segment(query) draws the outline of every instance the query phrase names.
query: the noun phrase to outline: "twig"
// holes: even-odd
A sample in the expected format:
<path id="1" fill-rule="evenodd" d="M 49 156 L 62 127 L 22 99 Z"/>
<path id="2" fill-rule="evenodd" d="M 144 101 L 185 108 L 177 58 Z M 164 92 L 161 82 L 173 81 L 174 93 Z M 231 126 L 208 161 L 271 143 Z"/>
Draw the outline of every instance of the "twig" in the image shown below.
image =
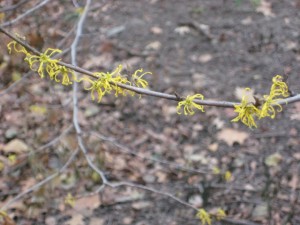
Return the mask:
<path id="1" fill-rule="evenodd" d="M 78 87 L 78 83 L 74 81 L 73 86 L 73 124 L 75 128 L 77 136 L 77 140 L 80 148 L 86 159 L 90 167 L 99 174 L 102 180 L 104 186 L 107 182 L 107 180 L 103 171 L 99 170 L 93 163 L 89 156 L 86 148 L 83 141 L 81 128 L 79 124 L 78 117 L 78 99 L 77 95 Z M 91 0 L 87 0 L 86 5 L 84 9 L 84 11 L 79 20 L 76 31 L 76 35 L 74 40 L 71 46 L 71 54 L 72 64 L 76 66 L 77 64 L 76 55 L 76 51 L 80 37 L 82 33 L 82 27 L 91 3 Z M 77 75 L 75 72 L 75 77 L 77 80 Z"/>
<path id="2" fill-rule="evenodd" d="M 22 77 L 22 78 L 16 81 L 4 90 L 0 92 L 0 97 L 6 94 L 10 91 L 16 86 L 20 83 L 24 81 L 27 77 L 33 73 L 34 72 L 30 71 L 28 72 L 23 76 Z"/>
<path id="3" fill-rule="evenodd" d="M 27 165 L 27 161 L 26 161 L 22 159 L 27 158 L 55 144 L 56 143 L 65 135 L 73 128 L 73 125 L 71 125 L 66 129 L 58 136 L 53 139 L 49 142 L 41 146 L 34 151 L 27 153 L 19 156 L 24 158 L 19 160 L 23 160 L 23 161 L 19 163 L 15 166 L 11 168 L 7 171 L 6 170 L 5 174 L 9 174 L 16 170 L 17 170 Z"/>
<path id="4" fill-rule="evenodd" d="M 132 187 L 145 190 L 161 195 L 166 196 L 184 205 L 197 211 L 198 211 L 198 208 L 194 207 L 194 206 L 187 203 L 183 201 L 177 197 L 169 193 L 157 190 L 153 188 L 138 184 L 136 184 L 128 182 L 115 182 L 117 183 L 108 182 L 107 185 L 113 188 L 122 187 L 120 186 L 125 186 Z"/>
<path id="5" fill-rule="evenodd" d="M 0 8 L 0 13 L 4 12 L 11 11 L 17 8 L 23 4 L 29 1 L 27 0 L 23 0 L 21 1 L 20 1 L 17 3 L 13 5 L 5 7 L 1 9 Z"/>
<path id="6" fill-rule="evenodd" d="M 207 174 L 211 173 L 209 171 L 199 170 L 194 169 L 185 167 L 174 163 L 169 162 L 165 160 L 161 160 L 151 157 L 146 157 L 140 154 L 136 153 L 132 151 L 127 147 L 117 142 L 112 138 L 106 137 L 100 134 L 95 132 L 91 132 L 91 135 L 95 136 L 100 139 L 111 143 L 117 147 L 123 152 L 127 153 L 128 154 L 134 155 L 134 156 L 144 160 L 147 160 L 162 164 L 166 165 L 173 168 L 183 171 L 201 174 Z"/>
<path id="7" fill-rule="evenodd" d="M 73 161 L 76 155 L 78 154 L 79 150 L 80 149 L 76 149 L 71 155 L 67 161 L 61 169 L 57 172 L 49 176 L 43 180 L 32 186 L 28 189 L 21 193 L 16 196 L 1 207 L 1 210 L 5 210 L 10 205 L 24 196 L 33 191 L 39 188 L 43 185 L 47 183 L 59 175 L 66 170 L 66 169 Z"/>
<path id="8" fill-rule="evenodd" d="M 30 9 L 24 13 L 20 15 L 16 18 L 10 21 L 8 21 L 6 22 L 1 24 L 2 27 L 9 26 L 17 22 L 31 13 L 36 10 L 40 8 L 49 2 L 49 0 L 44 0 L 34 7 Z"/>

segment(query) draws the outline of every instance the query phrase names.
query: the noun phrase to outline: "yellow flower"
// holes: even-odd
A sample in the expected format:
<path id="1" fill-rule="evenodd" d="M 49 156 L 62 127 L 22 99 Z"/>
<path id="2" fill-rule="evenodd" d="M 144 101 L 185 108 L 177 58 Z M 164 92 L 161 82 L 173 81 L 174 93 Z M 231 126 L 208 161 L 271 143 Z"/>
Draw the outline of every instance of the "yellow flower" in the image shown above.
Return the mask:
<path id="1" fill-rule="evenodd" d="M 224 177 L 225 181 L 229 182 L 231 180 L 232 176 L 231 172 L 230 171 L 226 171 L 224 175 Z"/>
<path id="2" fill-rule="evenodd" d="M 24 47 L 16 42 L 17 41 L 12 41 L 8 43 L 7 46 L 9 53 L 10 55 L 12 51 L 12 47 L 13 45 L 13 49 L 17 52 L 19 53 L 20 52 L 26 54 L 28 54 L 27 50 L 24 48 L 26 47 Z"/>
<path id="3" fill-rule="evenodd" d="M 245 93 L 242 98 L 241 104 L 237 105 L 234 105 L 235 109 L 234 111 L 238 113 L 238 116 L 231 120 L 233 122 L 237 122 L 241 120 L 242 123 L 251 128 L 253 127 L 257 127 L 256 122 L 255 124 L 254 116 L 258 116 L 260 114 L 260 110 L 250 102 L 249 102 L 248 98 Z M 246 88 L 245 90 L 246 92 L 251 90 L 250 88 Z"/>
<path id="4" fill-rule="evenodd" d="M 220 172 L 221 172 L 219 168 L 215 166 L 215 167 L 212 168 L 213 172 L 213 174 L 218 175 L 216 174 L 220 174 Z"/>
<path id="5" fill-rule="evenodd" d="M 268 95 L 264 95 L 264 103 L 262 106 L 261 111 L 259 117 L 259 119 L 266 117 L 270 117 L 274 120 L 276 113 L 276 111 L 274 107 L 276 106 L 278 107 L 277 112 L 281 112 L 283 107 L 276 102 L 281 99 L 280 96 L 287 97 L 289 96 L 288 87 L 286 83 L 281 80 L 283 80 L 282 76 L 278 75 L 276 75 L 272 80 L 273 83 L 270 90 L 270 94 Z"/>
<path id="6" fill-rule="evenodd" d="M 181 107 L 184 107 L 184 111 L 183 109 L 185 115 L 193 115 L 195 113 L 194 108 L 201 110 L 203 112 L 204 112 L 204 108 L 203 106 L 198 104 L 193 101 L 196 99 L 204 100 L 204 96 L 201 94 L 196 94 L 192 96 L 188 95 L 185 100 L 181 101 L 178 102 L 177 109 L 177 113 L 180 114 L 181 114 Z"/>
<path id="7" fill-rule="evenodd" d="M 217 220 L 221 220 L 225 218 L 226 217 L 226 213 L 224 212 L 225 211 L 219 208 L 217 212 L 216 217 Z"/>
<path id="8" fill-rule="evenodd" d="M 134 86 L 142 88 L 147 88 L 148 86 L 148 82 L 144 79 L 143 78 L 144 75 L 149 74 L 153 74 L 150 72 L 145 72 L 143 73 L 143 69 L 142 68 L 137 70 L 132 75 L 131 80 L 132 78 L 132 84 L 133 82 Z M 142 73 L 142 74 L 138 75 L 138 73 Z"/>
<path id="9" fill-rule="evenodd" d="M 202 225 L 207 225 L 205 224 L 211 225 L 211 219 L 210 214 L 203 209 L 199 209 L 197 214 L 196 215 L 201 221 Z"/>
<path id="10" fill-rule="evenodd" d="M 259 119 L 266 117 L 272 117 L 270 118 L 274 119 L 276 115 L 276 111 L 274 107 L 275 106 L 277 106 L 278 107 L 277 112 L 281 112 L 282 110 L 282 106 L 277 103 L 276 102 L 280 99 L 274 99 L 272 98 L 276 96 L 267 95 L 264 95 L 264 101 L 265 101 L 261 108 L 260 114 L 259 115 Z"/>
<path id="11" fill-rule="evenodd" d="M 53 80 L 53 78 L 56 82 L 60 82 L 64 85 L 68 85 L 73 83 L 72 82 L 71 79 L 74 80 L 75 80 L 75 78 L 74 71 L 70 69 L 65 67 L 66 66 L 59 66 L 56 68 L 54 68 L 54 70 L 49 71 L 49 75 L 51 80 Z M 70 80 L 70 76 L 72 76 L 72 77 Z M 60 78 L 61 76 L 61 80 Z"/>
<path id="12" fill-rule="evenodd" d="M 114 77 L 112 81 L 116 84 L 113 87 L 113 88 L 115 92 L 115 96 L 118 97 L 119 94 L 122 94 L 124 97 L 128 91 L 129 93 L 129 91 L 118 86 L 118 83 L 130 85 L 130 83 L 127 78 L 121 76 L 121 75 L 120 76 Z M 130 93 L 132 94 L 131 91 Z"/>
<path id="13" fill-rule="evenodd" d="M 75 205 L 75 200 L 76 200 L 74 196 L 70 193 L 69 192 L 67 196 L 66 196 L 64 201 L 66 205 L 68 205 L 72 207 L 72 209 Z"/>
<path id="14" fill-rule="evenodd" d="M 273 84 L 272 84 L 270 92 L 270 96 L 274 96 L 273 97 L 280 95 L 284 97 L 288 97 L 289 95 L 288 87 L 286 83 L 283 80 L 282 76 L 280 75 L 276 75 L 276 76 L 272 78 L 272 80 Z"/>
<path id="15" fill-rule="evenodd" d="M 46 51 L 39 56 L 35 55 L 32 55 L 28 53 L 27 54 L 25 61 L 27 61 L 29 65 L 31 70 L 36 71 L 37 71 L 41 78 L 44 78 L 45 76 L 45 69 L 51 78 L 53 71 L 57 70 L 59 66 L 56 63 L 60 61 L 56 59 L 51 59 L 51 55 L 52 56 L 56 53 L 60 53 L 61 51 L 62 50 L 49 48 Z"/>
<path id="16" fill-rule="evenodd" d="M 103 92 L 102 81 L 100 77 L 99 79 L 95 81 L 88 78 L 84 79 L 92 84 L 91 85 L 90 87 L 86 87 L 85 90 L 91 91 L 91 96 L 92 100 L 96 100 L 95 99 L 94 93 L 97 92 L 98 96 L 98 101 L 99 103 L 102 99 L 102 98 L 105 94 L 104 90 Z"/>
<path id="17" fill-rule="evenodd" d="M 105 73 L 101 72 L 94 73 L 94 75 L 99 78 L 96 81 L 88 78 L 84 78 L 84 80 L 88 81 L 91 85 L 90 87 L 86 87 L 85 90 L 87 90 L 91 91 L 91 97 L 93 101 L 95 99 L 94 95 L 94 91 L 98 93 L 98 102 L 100 102 L 101 101 L 103 96 L 107 93 L 110 93 L 114 89 L 116 98 L 119 94 L 126 95 L 126 90 L 125 90 L 117 85 L 120 84 L 127 84 L 131 83 L 126 78 L 121 75 L 122 65 L 119 65 L 113 72 L 109 73 L 109 72 Z"/>

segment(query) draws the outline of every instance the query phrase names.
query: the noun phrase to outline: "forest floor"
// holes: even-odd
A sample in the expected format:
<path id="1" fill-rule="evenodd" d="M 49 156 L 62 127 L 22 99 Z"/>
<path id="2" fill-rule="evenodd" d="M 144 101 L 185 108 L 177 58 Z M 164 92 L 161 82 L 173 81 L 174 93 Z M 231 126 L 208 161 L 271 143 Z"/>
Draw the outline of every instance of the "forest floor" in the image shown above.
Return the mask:
<path id="1" fill-rule="evenodd" d="M 104 188 L 100 193 L 95 193 L 101 185 L 101 179 L 88 165 L 83 155 L 79 154 L 67 169 L 45 185 L 9 205 L 5 212 L 18 224 L 62 224 L 113 225 L 124 224 L 147 225 L 192 225 L 201 224 L 194 210 L 161 193 L 170 194 L 197 208 L 204 208 L 210 213 L 222 207 L 228 216 L 227 221 L 213 221 L 213 224 L 270 224 L 275 225 L 300 224 L 300 122 L 300 102 L 283 106 L 283 111 L 277 113 L 275 119 L 263 119 L 257 122 L 258 128 L 250 129 L 243 124 L 230 122 L 237 115 L 230 108 L 205 107 L 205 113 L 198 112 L 193 116 L 177 115 L 175 102 L 148 96 L 105 97 L 100 103 L 91 100 L 90 94 L 81 88 L 78 93 L 79 99 L 79 118 L 87 148 L 96 165 L 103 170 L 110 181 L 124 181 L 146 186 L 157 191 L 148 191 L 135 187 Z M 173 0 L 111 0 L 101 8 L 95 0 L 85 22 L 78 50 L 78 65 L 92 71 L 111 71 L 121 63 L 127 75 L 140 68 L 153 73 L 145 76 L 152 90 L 183 96 L 200 93 L 207 99 L 239 102 L 244 88 L 249 86 L 258 97 L 268 93 L 274 76 L 280 74 L 286 79 L 292 92 L 300 92 L 300 0 L 265 1 L 191 0 L 187 1 Z M 77 148 L 75 131 L 72 127 L 72 86 L 65 87 L 48 79 L 40 79 L 38 75 L 30 72 L 20 56 L 7 54 L 6 46 L 10 39 L 0 34 L 1 45 L 0 60 L 0 208 L 20 193 L 59 170 Z M 24 36 L 31 45 L 41 50 L 52 48 L 68 49 L 73 41 L 78 12 L 71 1 L 52 1 L 7 29 Z M 35 1 L 31 1 L 12 11 L 1 14 L 2 21 L 14 18 L 35 5 Z M 74 208 L 64 202 L 69 193 L 76 198 Z M 70 55 L 68 51 L 60 57 L 64 62 L 70 62 Z M 7 0 L 0 3 L 0 8 L 16 2 Z M 225 171 L 230 171 L 232 176 L 227 182 L 224 178 Z M 216 168 L 220 168 L 220 174 L 212 173 Z"/>

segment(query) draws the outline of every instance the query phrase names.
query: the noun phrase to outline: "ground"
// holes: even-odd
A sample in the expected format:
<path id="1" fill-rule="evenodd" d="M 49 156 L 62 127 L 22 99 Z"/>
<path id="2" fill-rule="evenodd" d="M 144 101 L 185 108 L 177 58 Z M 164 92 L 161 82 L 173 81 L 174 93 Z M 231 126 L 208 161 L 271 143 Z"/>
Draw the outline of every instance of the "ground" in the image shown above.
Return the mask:
<path id="1" fill-rule="evenodd" d="M 91 100 L 89 93 L 79 88 L 79 116 L 89 154 L 111 181 L 127 181 L 153 188 L 156 192 L 143 190 L 136 187 L 105 188 L 101 193 L 95 193 L 102 182 L 95 172 L 89 167 L 82 154 L 78 154 L 69 168 L 45 185 L 12 203 L 5 212 L 18 224 L 127 224 L 146 225 L 155 224 L 186 225 L 202 224 L 195 216 L 197 211 L 157 192 L 169 193 L 194 206 L 212 212 L 218 208 L 224 209 L 229 218 L 225 221 L 213 221 L 214 224 L 300 224 L 299 183 L 300 135 L 300 103 L 289 104 L 272 119 L 259 120 L 257 129 L 250 129 L 241 123 L 231 123 L 235 115 L 233 109 L 212 107 L 205 107 L 205 113 L 198 112 L 193 116 L 177 115 L 176 102 L 148 96 L 105 97 L 101 103 Z M 126 73 L 130 74 L 140 68 L 153 73 L 145 76 L 153 90 L 184 96 L 200 92 L 208 99 L 238 102 L 243 88 L 250 87 L 259 98 L 268 93 L 273 77 L 278 74 L 283 75 L 293 93 L 299 92 L 300 50 L 300 2 L 296 0 L 268 1 L 166 0 L 128 0 L 124 1 L 110 0 L 105 5 L 95 0 L 85 23 L 78 51 L 78 65 L 92 71 L 112 71 L 117 65 L 122 64 Z M 40 79 L 38 75 L 30 72 L 20 56 L 6 53 L 6 45 L 10 40 L 1 33 L 0 72 L 0 166 L 0 207 L 20 193 L 59 170 L 77 148 L 76 137 L 72 126 L 72 86 L 65 87 L 47 79 Z M 51 1 L 43 7 L 6 29 L 23 36 L 32 45 L 41 50 L 51 47 L 67 50 L 60 58 L 66 62 L 70 62 L 69 48 L 74 38 L 73 31 L 79 15 L 71 1 Z M 35 5 L 33 0 L 12 11 L 1 12 L 2 22 L 16 17 Z M 76 198 L 73 208 L 64 202 L 69 193 Z M 8 0 L 0 3 L 3 7 L 18 2 Z M 230 171 L 232 175 L 228 182 L 224 178 L 225 171 Z M 213 174 L 214 167 L 221 169 L 221 174 Z"/>

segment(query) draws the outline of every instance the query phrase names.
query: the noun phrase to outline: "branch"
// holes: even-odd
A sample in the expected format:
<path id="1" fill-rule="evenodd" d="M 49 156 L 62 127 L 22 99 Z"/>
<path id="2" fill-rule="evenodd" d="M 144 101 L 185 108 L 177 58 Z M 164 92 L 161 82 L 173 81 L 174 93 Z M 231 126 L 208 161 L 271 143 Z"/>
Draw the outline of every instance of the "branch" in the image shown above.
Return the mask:
<path id="1" fill-rule="evenodd" d="M 23 0 L 21 1 L 20 1 L 17 3 L 13 5 L 5 7 L 1 9 L 0 8 L 0 13 L 4 12 L 11 11 L 17 8 L 28 1 L 29 0 Z"/>
<path id="2" fill-rule="evenodd" d="M 2 210 L 8 209 L 6 208 L 13 203 L 26 195 L 31 192 L 34 191 L 39 188 L 43 185 L 47 183 L 59 175 L 66 170 L 68 166 L 72 163 L 76 155 L 78 154 L 79 150 L 80 149 L 76 149 L 71 155 L 63 167 L 57 172 L 49 176 L 43 180 L 32 186 L 28 189 L 21 193 L 16 196 L 1 207 L 1 211 Z"/>
<path id="3" fill-rule="evenodd" d="M 28 72 L 24 75 L 21 77 L 22 78 L 18 80 L 13 83 L 5 89 L 4 90 L 0 92 L 0 97 L 6 94 L 10 91 L 16 86 L 20 83 L 21 83 L 34 72 L 30 71 Z"/>
<path id="4" fill-rule="evenodd" d="M 39 4 L 34 7 L 30 9 L 24 13 L 20 15 L 14 19 L 1 24 L 2 27 L 9 26 L 17 22 L 31 13 L 36 10 L 40 8 L 49 2 L 49 0 L 45 0 L 41 2 L 39 3 L 41 4 Z"/>
<path id="5" fill-rule="evenodd" d="M 171 168 L 177 169 L 183 171 L 194 173 L 203 174 L 210 174 L 210 172 L 208 171 L 194 169 L 182 166 L 178 164 L 169 162 L 169 161 L 164 160 L 160 160 L 153 157 L 146 157 L 141 154 L 135 153 L 137 152 L 132 151 L 127 147 L 117 142 L 112 138 L 106 137 L 100 134 L 95 132 L 91 132 L 91 135 L 95 136 L 100 139 L 104 141 L 108 141 L 109 142 L 120 149 L 120 151 L 133 155 L 138 158 L 145 160 L 153 161 L 154 162 L 169 166 Z"/>
<path id="6" fill-rule="evenodd" d="M 116 83 L 111 83 L 112 85 L 116 85 L 127 90 L 129 90 L 139 94 L 147 95 L 155 97 L 162 98 L 170 100 L 178 101 L 182 100 L 175 94 L 173 95 L 165 93 L 154 91 L 147 89 L 135 87 L 119 83 L 115 84 Z M 219 107 L 234 108 L 234 105 L 238 105 L 241 103 L 237 102 L 220 101 L 208 100 L 194 100 L 194 102 L 201 105 L 214 106 Z M 4 33 L 5 34 L 9 37 L 17 42 L 28 50 L 32 52 L 37 55 L 41 55 L 42 53 L 37 50 L 23 41 L 16 37 L 12 34 L 5 30 L 0 26 L 0 32 Z M 93 72 L 89 71 L 77 66 L 73 61 L 72 64 L 65 63 L 61 61 L 60 60 L 57 64 L 64 66 L 73 70 L 79 73 L 84 74 L 96 79 L 99 78 L 95 76 Z M 300 94 L 297 94 L 297 95 L 280 100 L 275 104 L 274 105 L 278 104 L 283 105 L 300 101 Z"/>

